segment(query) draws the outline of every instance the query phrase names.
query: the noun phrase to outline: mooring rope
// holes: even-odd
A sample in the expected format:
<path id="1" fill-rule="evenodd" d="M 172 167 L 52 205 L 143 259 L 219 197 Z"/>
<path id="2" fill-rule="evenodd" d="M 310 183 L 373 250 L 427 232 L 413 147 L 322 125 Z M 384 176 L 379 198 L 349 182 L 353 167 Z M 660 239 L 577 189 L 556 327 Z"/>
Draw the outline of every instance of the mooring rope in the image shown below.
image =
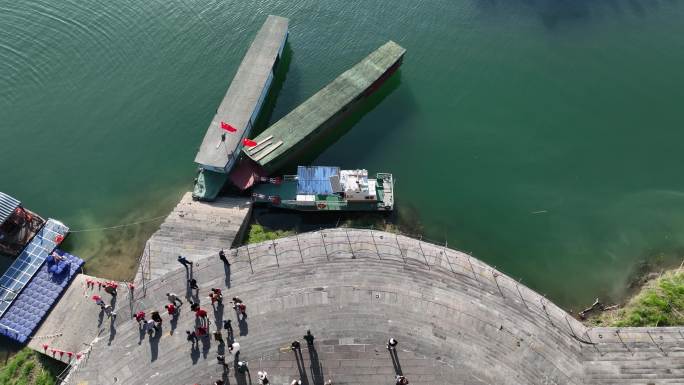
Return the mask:
<path id="1" fill-rule="evenodd" d="M 141 224 L 155 221 L 166 218 L 169 214 L 139 221 L 123 224 L 112 226 L 107 227 L 93 228 L 73 230 L 68 231 L 71 233 L 89 232 L 96 231 L 102 231 L 113 230 Z"/>

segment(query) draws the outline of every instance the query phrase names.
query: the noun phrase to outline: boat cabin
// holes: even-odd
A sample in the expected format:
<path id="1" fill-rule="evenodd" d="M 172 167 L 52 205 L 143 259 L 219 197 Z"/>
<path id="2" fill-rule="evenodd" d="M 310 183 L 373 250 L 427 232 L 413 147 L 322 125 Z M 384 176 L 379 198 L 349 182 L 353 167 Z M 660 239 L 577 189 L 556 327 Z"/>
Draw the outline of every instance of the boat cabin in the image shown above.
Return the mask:
<path id="1" fill-rule="evenodd" d="M 22 207 L 20 201 L 0 191 L 0 254 L 4 254 L 13 257 L 18 256 L 25 246 L 41 228 L 46 221 L 36 214 Z"/>

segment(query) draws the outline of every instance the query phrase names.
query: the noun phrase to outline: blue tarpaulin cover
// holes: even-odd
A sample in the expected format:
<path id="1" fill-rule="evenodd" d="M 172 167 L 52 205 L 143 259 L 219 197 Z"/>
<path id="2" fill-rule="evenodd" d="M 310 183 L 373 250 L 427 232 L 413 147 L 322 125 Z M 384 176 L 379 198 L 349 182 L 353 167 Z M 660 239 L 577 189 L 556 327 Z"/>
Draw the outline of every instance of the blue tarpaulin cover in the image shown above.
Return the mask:
<path id="1" fill-rule="evenodd" d="M 25 343 L 29 337 L 33 334 L 66 288 L 76 275 L 79 268 L 83 265 L 84 260 L 60 250 L 55 251 L 64 257 L 63 261 L 45 261 L 0 319 L 0 333 L 20 343 Z M 54 266 L 58 272 L 53 273 L 49 271 Z"/>
<path id="2" fill-rule="evenodd" d="M 330 181 L 330 177 L 334 175 L 339 175 L 339 167 L 317 166 L 308 167 L 304 166 L 299 166 L 297 172 L 298 185 L 297 190 L 297 194 L 308 195 L 312 195 L 319 194 L 323 195 L 332 194 L 333 190 Z"/>

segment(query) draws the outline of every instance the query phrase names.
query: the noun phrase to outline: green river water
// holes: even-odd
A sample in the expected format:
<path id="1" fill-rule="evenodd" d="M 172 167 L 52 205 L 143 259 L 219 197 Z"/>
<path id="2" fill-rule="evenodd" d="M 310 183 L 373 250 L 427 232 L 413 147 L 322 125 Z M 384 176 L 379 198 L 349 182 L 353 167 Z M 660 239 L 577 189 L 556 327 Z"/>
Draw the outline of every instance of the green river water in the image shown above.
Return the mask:
<path id="1" fill-rule="evenodd" d="M 576 309 L 597 297 L 616 300 L 624 296 L 631 275 L 647 260 L 664 265 L 678 264 L 684 254 L 684 182 L 680 168 L 684 161 L 684 2 L 673 0 L 521 0 L 269 1 L 127 0 L 108 2 L 64 0 L 0 0 L 0 190 L 12 194 L 42 216 L 59 218 L 76 230 L 110 226 L 165 215 L 191 186 L 194 170 L 193 158 L 209 122 L 251 40 L 268 13 L 290 17 L 290 64 L 271 117 L 273 122 L 390 38 L 409 50 L 391 92 L 343 136 L 319 155 L 315 163 L 392 172 L 397 178 L 399 221 L 430 238 L 470 252 L 565 306 Z M 158 221 L 119 230 L 72 233 L 67 242 L 69 250 L 89 260 L 85 271 L 117 279 L 130 276 L 143 243 L 157 227 Z"/>

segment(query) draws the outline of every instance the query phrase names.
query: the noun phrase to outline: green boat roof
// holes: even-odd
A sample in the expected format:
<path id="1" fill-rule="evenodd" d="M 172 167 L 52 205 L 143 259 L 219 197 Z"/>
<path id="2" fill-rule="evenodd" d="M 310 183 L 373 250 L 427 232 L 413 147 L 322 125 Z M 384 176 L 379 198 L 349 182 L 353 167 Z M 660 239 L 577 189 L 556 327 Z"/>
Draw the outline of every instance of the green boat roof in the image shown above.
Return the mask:
<path id="1" fill-rule="evenodd" d="M 406 50 L 394 42 L 390 40 L 353 67 L 342 74 L 329 84 L 259 135 L 254 139 L 258 144 L 255 148 L 242 149 L 249 157 L 267 170 L 273 171 L 271 166 L 276 163 L 279 157 L 321 126 L 342 109 L 358 97 L 401 59 Z"/>

